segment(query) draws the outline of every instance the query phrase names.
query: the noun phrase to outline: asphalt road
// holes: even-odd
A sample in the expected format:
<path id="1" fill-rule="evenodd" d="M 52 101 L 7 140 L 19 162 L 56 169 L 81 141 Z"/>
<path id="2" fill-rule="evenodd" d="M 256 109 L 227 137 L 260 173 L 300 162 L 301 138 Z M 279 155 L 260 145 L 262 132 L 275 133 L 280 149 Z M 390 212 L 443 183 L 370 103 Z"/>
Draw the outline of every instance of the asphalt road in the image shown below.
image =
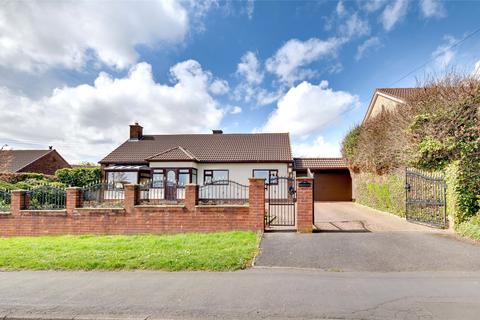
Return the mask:
<path id="1" fill-rule="evenodd" d="M 269 268 L 227 273 L 190 272 L 168 273 L 156 272 L 0 272 L 0 318 L 5 319 L 203 319 L 264 319 L 269 318 L 292 319 L 477 319 L 480 312 L 480 272 L 469 273 L 455 272 L 372 273 L 368 272 L 356 273 L 325 272 L 317 270 L 275 269 Z"/>

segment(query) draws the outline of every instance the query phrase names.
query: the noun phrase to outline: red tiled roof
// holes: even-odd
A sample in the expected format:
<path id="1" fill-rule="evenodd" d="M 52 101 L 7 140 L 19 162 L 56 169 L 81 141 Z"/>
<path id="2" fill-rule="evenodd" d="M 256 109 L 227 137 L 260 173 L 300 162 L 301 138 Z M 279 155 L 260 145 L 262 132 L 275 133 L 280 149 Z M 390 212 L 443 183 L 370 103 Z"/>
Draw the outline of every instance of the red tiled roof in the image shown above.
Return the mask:
<path id="1" fill-rule="evenodd" d="M 146 135 L 139 141 L 128 140 L 121 145 L 104 158 L 100 163 L 122 164 L 123 163 L 146 163 L 146 159 L 176 148 L 181 147 L 200 162 L 288 162 L 292 161 L 289 133 L 257 133 L 255 134 L 188 134 L 166 135 Z"/>
<path id="2" fill-rule="evenodd" d="M 51 150 L 0 150 L 0 171 L 11 172 L 16 172 L 20 170 L 29 164 L 53 151 Z"/>
<path id="3" fill-rule="evenodd" d="M 348 168 L 346 159 L 340 158 L 294 158 L 294 170 L 319 169 L 339 169 Z"/>
<path id="4" fill-rule="evenodd" d="M 382 93 L 392 96 L 401 100 L 406 101 L 410 98 L 414 97 L 416 95 L 425 90 L 425 88 L 377 88 L 376 91 Z"/>
<path id="5" fill-rule="evenodd" d="M 178 146 L 165 151 L 151 157 L 147 158 L 148 161 L 159 161 L 163 160 L 174 161 L 183 161 L 187 160 L 192 161 L 196 161 L 196 158 L 189 152 L 183 148 L 179 146 Z"/>

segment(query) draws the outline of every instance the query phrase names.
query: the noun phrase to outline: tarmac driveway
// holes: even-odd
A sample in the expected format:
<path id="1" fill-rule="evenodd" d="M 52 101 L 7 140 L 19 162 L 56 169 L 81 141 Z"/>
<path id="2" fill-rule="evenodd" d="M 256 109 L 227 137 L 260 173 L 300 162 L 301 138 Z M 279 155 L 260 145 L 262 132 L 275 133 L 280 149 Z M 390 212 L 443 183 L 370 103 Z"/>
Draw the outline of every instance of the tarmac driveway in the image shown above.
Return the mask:
<path id="1" fill-rule="evenodd" d="M 388 272 L 411 271 L 480 271 L 480 245 L 460 239 L 450 232 L 413 224 L 395 216 L 380 212 L 352 203 L 316 203 L 316 224 L 322 231 L 311 234 L 283 233 L 265 233 L 261 244 L 260 253 L 255 262 L 255 266 L 312 268 L 316 268 L 328 271 L 367 271 Z"/>

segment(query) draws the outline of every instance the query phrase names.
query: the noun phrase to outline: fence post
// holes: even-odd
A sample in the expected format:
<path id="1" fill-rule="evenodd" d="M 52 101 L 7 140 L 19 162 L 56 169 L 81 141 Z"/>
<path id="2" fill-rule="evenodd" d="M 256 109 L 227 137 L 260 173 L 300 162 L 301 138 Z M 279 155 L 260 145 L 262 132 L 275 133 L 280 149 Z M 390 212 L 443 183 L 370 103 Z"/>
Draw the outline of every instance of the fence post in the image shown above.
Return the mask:
<path id="1" fill-rule="evenodd" d="M 187 184 L 185 187 L 185 207 L 190 211 L 191 211 L 195 210 L 195 206 L 198 205 L 199 189 L 198 185 L 194 184 Z"/>
<path id="2" fill-rule="evenodd" d="M 124 207 L 127 212 L 128 213 L 132 212 L 134 207 L 139 203 L 139 185 L 135 184 L 126 184 L 124 187 Z"/>
<path id="3" fill-rule="evenodd" d="M 20 214 L 20 210 L 22 210 L 26 209 L 26 204 L 27 206 L 26 199 L 26 191 L 24 190 L 13 190 L 11 193 L 11 214 L 14 215 L 18 215 Z"/>
<path id="4" fill-rule="evenodd" d="M 66 189 L 66 206 L 67 214 L 73 214 L 75 209 L 83 206 L 82 199 L 83 201 L 82 189 L 78 187 L 70 187 Z"/>
<path id="5" fill-rule="evenodd" d="M 249 214 L 254 217 L 255 225 L 256 229 L 260 230 L 264 230 L 265 226 L 265 179 L 261 178 L 249 178 Z"/>
<path id="6" fill-rule="evenodd" d="M 313 178 L 307 178 L 297 178 L 297 231 L 303 233 L 311 233 L 313 229 L 313 208 Z"/>

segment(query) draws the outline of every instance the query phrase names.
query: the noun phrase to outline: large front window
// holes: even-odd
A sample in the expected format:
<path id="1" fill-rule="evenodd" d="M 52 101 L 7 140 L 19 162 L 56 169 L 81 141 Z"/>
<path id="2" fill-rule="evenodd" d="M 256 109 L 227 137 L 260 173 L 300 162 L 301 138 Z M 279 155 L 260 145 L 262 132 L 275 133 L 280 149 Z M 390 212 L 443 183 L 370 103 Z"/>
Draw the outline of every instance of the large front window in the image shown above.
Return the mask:
<path id="1" fill-rule="evenodd" d="M 204 184 L 214 184 L 212 183 L 228 184 L 229 176 L 229 171 L 227 170 L 204 170 Z"/>
<path id="2" fill-rule="evenodd" d="M 253 177 L 256 178 L 261 178 L 265 179 L 266 184 L 277 184 L 278 182 L 278 170 L 274 169 L 256 169 L 254 170 L 253 171 Z"/>
<path id="3" fill-rule="evenodd" d="M 112 187 L 118 188 L 122 188 L 126 184 L 136 184 L 138 181 L 138 172 L 108 172 L 107 177 L 108 185 Z"/>

